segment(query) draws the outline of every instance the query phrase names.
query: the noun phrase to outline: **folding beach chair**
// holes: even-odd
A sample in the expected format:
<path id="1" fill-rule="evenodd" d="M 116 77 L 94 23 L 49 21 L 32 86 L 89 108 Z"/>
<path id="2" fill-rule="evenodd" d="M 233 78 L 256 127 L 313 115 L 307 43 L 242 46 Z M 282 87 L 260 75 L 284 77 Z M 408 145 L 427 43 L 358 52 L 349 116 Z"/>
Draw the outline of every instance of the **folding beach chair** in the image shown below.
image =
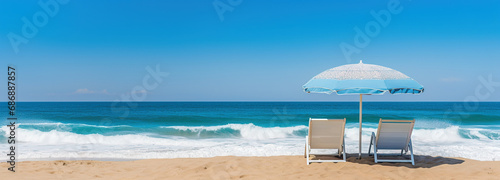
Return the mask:
<path id="1" fill-rule="evenodd" d="M 380 119 L 379 124 L 376 135 L 372 131 L 369 150 L 368 154 L 371 155 L 371 148 L 373 144 L 374 157 L 375 163 L 382 162 L 410 162 L 415 165 L 412 145 L 411 136 L 414 125 L 415 120 L 384 120 Z M 401 150 L 401 156 L 409 150 L 411 154 L 410 156 L 410 160 L 392 159 L 380 159 L 378 156 L 378 150 Z"/>
<path id="2" fill-rule="evenodd" d="M 344 138 L 344 134 L 346 119 L 316 119 L 310 118 L 309 123 L 309 130 L 308 135 L 306 138 L 305 157 L 307 158 L 307 162 L 308 166 L 311 162 L 346 162 L 345 147 Z M 320 160 L 322 159 L 314 160 L 310 160 L 310 153 L 312 149 L 338 149 L 338 157 L 343 156 L 343 160 Z M 315 155 L 332 155 L 332 154 L 312 154 Z"/>

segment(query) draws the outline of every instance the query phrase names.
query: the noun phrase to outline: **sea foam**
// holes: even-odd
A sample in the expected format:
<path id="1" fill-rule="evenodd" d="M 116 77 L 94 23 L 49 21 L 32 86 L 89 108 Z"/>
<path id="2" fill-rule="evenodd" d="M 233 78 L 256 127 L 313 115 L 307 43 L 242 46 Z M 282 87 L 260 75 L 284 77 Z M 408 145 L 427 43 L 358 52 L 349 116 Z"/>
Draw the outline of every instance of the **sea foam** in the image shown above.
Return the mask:
<path id="1" fill-rule="evenodd" d="M 304 125 L 299 126 L 287 127 L 263 127 L 257 126 L 251 123 L 249 124 L 231 124 L 216 126 L 163 126 L 160 128 L 168 129 L 172 129 L 181 131 L 185 131 L 200 134 L 204 132 L 220 132 L 222 135 L 224 132 L 224 130 L 233 130 L 239 132 L 240 137 L 246 139 L 260 140 L 269 139 L 284 138 L 291 137 L 295 136 L 301 132 L 304 134 L 307 132 L 307 126 L 302 126 Z"/>

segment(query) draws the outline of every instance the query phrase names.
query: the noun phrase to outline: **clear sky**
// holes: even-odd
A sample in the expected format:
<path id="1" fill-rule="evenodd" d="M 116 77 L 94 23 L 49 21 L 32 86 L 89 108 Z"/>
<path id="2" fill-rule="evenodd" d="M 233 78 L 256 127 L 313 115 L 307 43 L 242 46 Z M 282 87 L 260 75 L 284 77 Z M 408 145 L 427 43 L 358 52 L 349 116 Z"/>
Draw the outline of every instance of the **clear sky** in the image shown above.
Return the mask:
<path id="1" fill-rule="evenodd" d="M 428 0 L 375 1 L 365 0 L 342 1 L 322 0 L 315 1 L 239 0 L 110 0 L 106 1 L 94 0 L 58 2 L 57 7 L 49 0 L 5 0 L 0 3 L 0 53 L 3 71 L 0 75 L 2 82 L 6 81 L 6 66 L 12 64 L 18 68 L 18 99 L 22 101 L 113 101 L 132 94 L 147 101 L 357 101 L 359 97 L 303 93 L 301 86 L 316 74 L 333 67 L 358 62 L 361 58 L 364 63 L 382 65 L 398 70 L 415 79 L 426 88 L 422 95 L 387 95 L 365 97 L 369 101 L 462 101 L 472 96 L 482 101 L 500 101 L 500 86 L 482 88 L 481 77 L 487 80 L 490 74 L 494 82 L 500 82 L 500 1 L 466 1 L 448 0 L 439 2 Z M 155 69 L 158 64 L 160 70 L 169 74 L 155 87 L 144 88 L 144 78 L 149 85 L 157 83 L 154 78 L 149 78 L 147 67 Z M 358 50 L 349 56 L 351 60 L 347 59 L 341 48 L 342 42 L 351 45 Z M 359 33 L 354 29 L 358 28 L 366 35 L 366 26 L 371 32 L 368 41 L 355 43 Z M 384 22 L 378 21 L 371 13 L 389 12 L 391 18 L 380 16 Z M 0 94 L 6 94 L 6 83 L 2 83 Z M 49 2 L 49 6 L 40 6 L 38 2 Z"/>

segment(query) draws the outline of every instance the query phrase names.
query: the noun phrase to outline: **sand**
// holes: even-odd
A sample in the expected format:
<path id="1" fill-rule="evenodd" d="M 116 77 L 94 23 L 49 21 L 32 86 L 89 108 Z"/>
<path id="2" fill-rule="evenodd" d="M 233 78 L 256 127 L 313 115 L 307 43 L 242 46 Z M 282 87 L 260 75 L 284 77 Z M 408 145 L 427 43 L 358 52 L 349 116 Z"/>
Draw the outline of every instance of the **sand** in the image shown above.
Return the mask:
<path id="1" fill-rule="evenodd" d="M 17 163 L 17 171 L 13 173 L 7 170 L 7 163 L 0 163 L 0 179 L 121 179 L 500 179 L 500 161 L 479 161 L 460 158 L 454 158 L 423 156 L 416 156 L 416 165 L 412 167 L 411 163 L 381 163 L 375 164 L 372 157 L 365 157 L 359 160 L 353 154 L 348 156 L 348 163 L 314 163 L 307 165 L 303 156 L 246 157 L 185 158 L 181 159 L 154 159 L 130 161 L 92 161 L 86 160 L 64 161 L 26 161 Z"/>

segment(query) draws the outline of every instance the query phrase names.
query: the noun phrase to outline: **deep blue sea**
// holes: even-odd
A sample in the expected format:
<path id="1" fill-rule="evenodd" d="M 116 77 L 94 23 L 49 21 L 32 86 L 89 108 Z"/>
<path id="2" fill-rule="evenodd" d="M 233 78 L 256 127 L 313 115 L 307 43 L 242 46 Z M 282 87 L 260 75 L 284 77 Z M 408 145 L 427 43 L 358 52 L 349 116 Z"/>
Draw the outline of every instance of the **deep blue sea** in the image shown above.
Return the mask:
<path id="1" fill-rule="evenodd" d="M 346 135 L 346 152 L 351 153 L 358 153 L 359 102 L 129 102 L 125 103 L 103 102 L 21 102 L 17 104 L 18 128 L 18 159 L 23 160 L 52 159 L 128 159 L 233 156 L 257 156 L 300 155 L 304 153 L 304 146 L 309 118 L 347 118 Z M 363 152 L 367 153 L 371 131 L 375 132 L 380 118 L 389 119 L 416 119 L 416 124 L 412 137 L 415 153 L 421 155 L 460 157 L 481 160 L 500 160 L 500 103 L 494 102 L 469 103 L 457 102 L 364 102 L 363 107 Z M 7 152 L 7 110 L 1 116 L 3 121 L 0 133 L 0 152 Z M 7 109 L 6 104 L 2 102 L 1 109 Z M 0 156 L 0 160 L 6 160 L 8 156 Z"/>

